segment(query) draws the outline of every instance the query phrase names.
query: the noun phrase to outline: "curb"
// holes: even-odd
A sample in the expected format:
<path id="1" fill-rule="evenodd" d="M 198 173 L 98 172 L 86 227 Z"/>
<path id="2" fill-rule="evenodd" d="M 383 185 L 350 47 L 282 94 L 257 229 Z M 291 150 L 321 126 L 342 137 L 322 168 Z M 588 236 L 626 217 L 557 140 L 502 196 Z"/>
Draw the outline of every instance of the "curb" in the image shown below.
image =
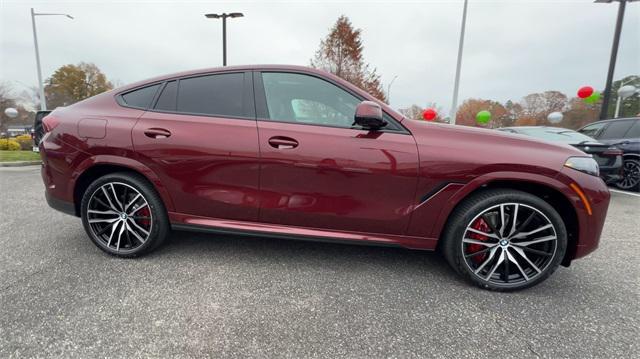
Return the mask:
<path id="1" fill-rule="evenodd" d="M 0 162 L 0 167 L 20 167 L 25 166 L 40 165 L 42 161 L 13 161 L 11 162 Z"/>

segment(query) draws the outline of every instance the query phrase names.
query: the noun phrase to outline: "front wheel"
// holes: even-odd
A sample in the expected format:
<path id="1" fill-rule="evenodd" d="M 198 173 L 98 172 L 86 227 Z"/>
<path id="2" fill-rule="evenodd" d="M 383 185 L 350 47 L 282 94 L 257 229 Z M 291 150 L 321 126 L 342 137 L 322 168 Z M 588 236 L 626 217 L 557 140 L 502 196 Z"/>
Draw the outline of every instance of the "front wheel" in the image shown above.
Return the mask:
<path id="1" fill-rule="evenodd" d="M 621 189 L 631 191 L 638 191 L 640 188 L 640 160 L 634 159 L 625 159 L 623 163 L 623 178 L 615 185 Z"/>
<path id="2" fill-rule="evenodd" d="M 144 254 L 154 249 L 164 241 L 168 234 L 170 226 L 165 208 L 159 196 L 151 184 L 142 177 L 131 173 L 112 173 L 99 178 L 88 187 L 83 195 L 81 207 L 82 222 L 87 233 L 93 242 L 102 250 L 110 254 L 122 257 L 132 257 Z"/>
<path id="3" fill-rule="evenodd" d="M 513 190 L 487 190 L 464 201 L 453 213 L 444 237 L 443 250 L 448 262 L 455 270 L 480 287 L 493 290 L 506 291 L 520 290 L 538 284 L 550 276 L 558 267 L 564 256 L 567 245 L 567 236 L 566 229 L 561 217 L 547 202 L 529 193 Z"/>

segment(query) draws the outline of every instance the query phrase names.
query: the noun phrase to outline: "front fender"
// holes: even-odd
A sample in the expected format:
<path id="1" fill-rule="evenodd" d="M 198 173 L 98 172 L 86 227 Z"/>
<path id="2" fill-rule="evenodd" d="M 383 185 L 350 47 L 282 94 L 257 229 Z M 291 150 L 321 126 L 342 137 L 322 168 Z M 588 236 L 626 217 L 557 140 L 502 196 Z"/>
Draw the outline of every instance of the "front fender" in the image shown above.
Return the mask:
<path id="1" fill-rule="evenodd" d="M 441 209 L 440 214 L 436 220 L 432 228 L 431 238 L 440 238 L 442 232 L 451 213 L 458 203 L 475 191 L 494 182 L 501 181 L 533 183 L 551 188 L 563 194 L 572 204 L 580 201 L 579 197 L 565 184 L 556 177 L 551 177 L 534 173 L 502 171 L 503 172 L 492 172 L 479 176 L 467 183 L 450 197 Z"/>

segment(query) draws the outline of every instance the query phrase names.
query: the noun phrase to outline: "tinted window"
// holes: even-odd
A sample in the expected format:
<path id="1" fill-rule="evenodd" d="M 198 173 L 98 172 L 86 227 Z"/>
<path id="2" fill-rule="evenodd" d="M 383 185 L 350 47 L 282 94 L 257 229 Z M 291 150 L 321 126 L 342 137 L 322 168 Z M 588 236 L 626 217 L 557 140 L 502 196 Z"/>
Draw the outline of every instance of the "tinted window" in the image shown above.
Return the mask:
<path id="1" fill-rule="evenodd" d="M 169 81 L 166 85 L 162 91 L 154 108 L 158 110 L 172 111 L 176 111 L 177 81 Z"/>
<path id="2" fill-rule="evenodd" d="M 640 138 L 640 120 L 636 120 L 633 125 L 630 129 L 625 135 L 624 138 Z"/>
<path id="3" fill-rule="evenodd" d="M 360 100 L 344 90 L 328 82 L 312 76 L 289 73 L 263 73 L 263 81 L 268 111 L 270 119 L 278 121 L 335 126 L 351 128 L 354 120 L 355 109 Z"/>
<path id="4" fill-rule="evenodd" d="M 231 74 L 223 74 L 181 79 L 179 83 L 178 99 L 177 104 L 177 111 L 186 113 L 240 117 L 244 116 L 243 107 L 243 85 L 244 73 L 233 73 Z"/>
<path id="5" fill-rule="evenodd" d="M 150 86 L 135 90 L 122 95 L 123 101 L 129 106 L 141 108 L 147 108 L 151 103 L 156 92 L 160 85 L 158 84 L 156 85 Z"/>
<path id="6" fill-rule="evenodd" d="M 624 137 L 624 135 L 630 128 L 633 123 L 630 119 L 625 121 L 613 121 L 609 123 L 609 124 L 605 129 L 603 133 L 600 137 L 602 139 L 619 139 Z"/>
<path id="7" fill-rule="evenodd" d="M 590 137 L 597 138 L 596 135 L 605 124 L 606 123 L 597 123 L 584 127 L 583 129 L 579 130 L 579 132 Z"/>

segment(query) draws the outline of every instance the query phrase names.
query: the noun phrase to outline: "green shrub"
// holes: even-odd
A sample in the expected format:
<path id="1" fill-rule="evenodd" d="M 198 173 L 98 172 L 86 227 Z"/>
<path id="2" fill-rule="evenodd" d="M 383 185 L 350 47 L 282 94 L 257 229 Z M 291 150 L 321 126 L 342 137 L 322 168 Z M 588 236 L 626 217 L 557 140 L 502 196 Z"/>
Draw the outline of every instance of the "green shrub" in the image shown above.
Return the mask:
<path id="1" fill-rule="evenodd" d="M 31 150 L 33 146 L 33 141 L 30 135 L 24 134 L 26 135 L 20 135 L 14 138 L 19 143 L 21 150 Z"/>
<path id="2" fill-rule="evenodd" d="M 13 139 L 0 139 L 0 150 L 17 151 L 19 151 L 21 148 L 20 144 L 17 141 Z"/>

